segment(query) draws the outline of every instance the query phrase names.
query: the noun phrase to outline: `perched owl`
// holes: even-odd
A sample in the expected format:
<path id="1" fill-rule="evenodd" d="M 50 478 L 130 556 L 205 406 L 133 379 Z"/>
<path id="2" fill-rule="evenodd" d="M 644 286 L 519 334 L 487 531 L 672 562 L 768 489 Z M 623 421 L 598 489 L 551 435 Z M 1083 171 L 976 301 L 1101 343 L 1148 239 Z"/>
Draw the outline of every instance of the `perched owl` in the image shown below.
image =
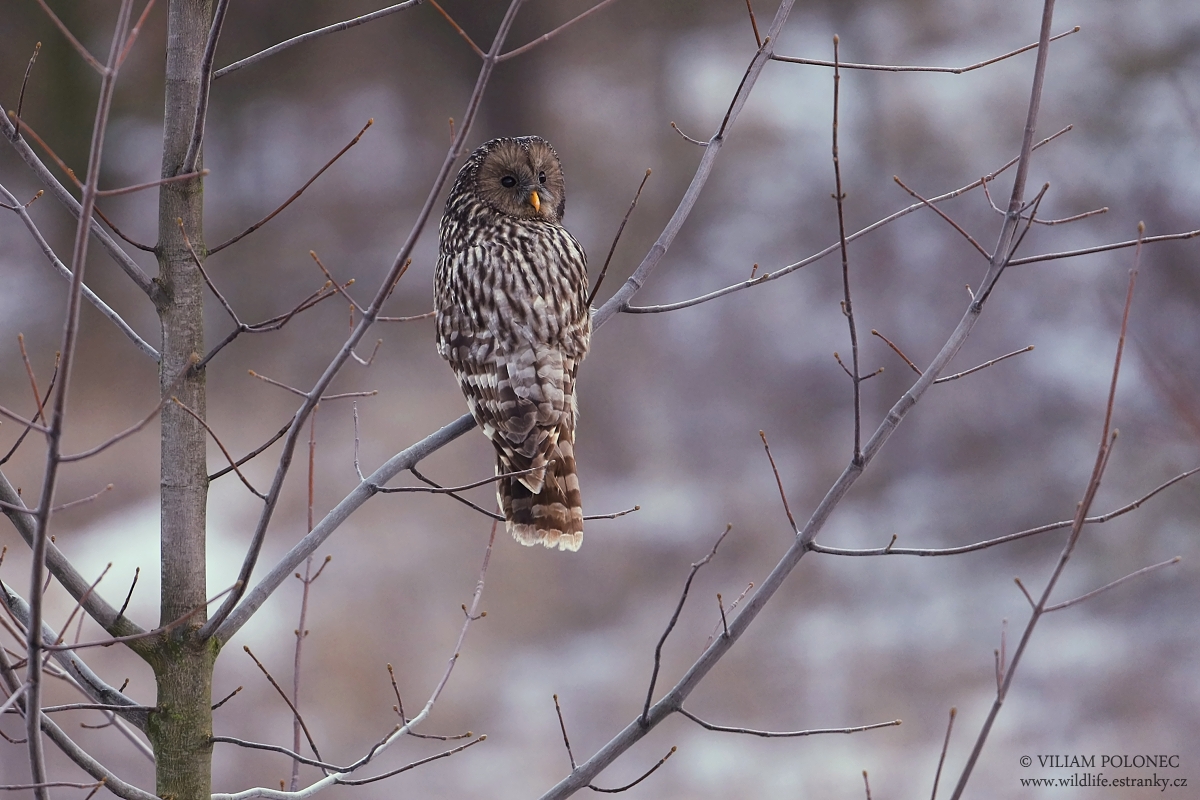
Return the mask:
<path id="1" fill-rule="evenodd" d="M 435 287 L 438 351 L 451 365 L 473 416 L 497 451 L 497 474 L 531 471 L 497 481 L 497 495 L 510 533 L 521 543 L 577 551 L 582 542 L 583 516 L 573 448 L 577 415 L 575 384 L 578 368 L 587 352 L 591 332 L 585 252 L 561 223 L 565 208 L 565 184 L 558 155 L 547 141 L 531 136 L 490 140 L 475 150 L 462 168 L 448 198 L 441 224 Z"/>

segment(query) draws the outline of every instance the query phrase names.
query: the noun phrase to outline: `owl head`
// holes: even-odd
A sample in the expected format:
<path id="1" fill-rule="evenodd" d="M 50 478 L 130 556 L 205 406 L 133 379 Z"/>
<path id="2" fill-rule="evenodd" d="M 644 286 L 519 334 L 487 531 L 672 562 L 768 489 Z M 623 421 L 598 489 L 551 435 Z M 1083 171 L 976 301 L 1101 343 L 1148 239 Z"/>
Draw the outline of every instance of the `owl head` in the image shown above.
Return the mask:
<path id="1" fill-rule="evenodd" d="M 540 219 L 555 224 L 560 224 L 565 211 L 565 184 L 558 155 L 547 140 L 534 136 L 493 139 L 479 146 L 465 164 L 456 182 L 455 193 L 468 192 L 493 209 L 508 216 L 530 219 Z"/>

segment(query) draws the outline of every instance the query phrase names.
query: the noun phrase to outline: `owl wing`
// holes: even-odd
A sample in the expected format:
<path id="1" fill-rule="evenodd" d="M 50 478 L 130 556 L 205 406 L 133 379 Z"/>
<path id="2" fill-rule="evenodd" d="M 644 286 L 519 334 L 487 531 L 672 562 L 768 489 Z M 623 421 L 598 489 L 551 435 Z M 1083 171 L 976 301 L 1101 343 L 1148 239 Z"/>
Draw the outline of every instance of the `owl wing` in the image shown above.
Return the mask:
<path id="1" fill-rule="evenodd" d="M 475 295 L 482 303 L 464 303 L 452 296 L 458 291 L 470 290 L 459 281 L 449 280 L 438 292 L 447 298 L 439 318 L 439 353 L 450 362 L 474 418 L 499 452 L 506 472 L 535 470 L 516 479 L 536 494 L 541 490 L 545 475 L 544 468 L 565 430 L 572 440 L 576 413 L 574 394 L 575 376 L 586 347 L 589 321 L 585 309 L 581 320 L 560 320 L 561 308 L 549 309 L 543 295 L 522 290 L 506 248 L 488 245 L 467 248 L 442 258 L 456 261 L 439 267 L 440 275 L 490 276 L 475 284 Z M 580 303 L 567 303 L 577 318 Z"/>

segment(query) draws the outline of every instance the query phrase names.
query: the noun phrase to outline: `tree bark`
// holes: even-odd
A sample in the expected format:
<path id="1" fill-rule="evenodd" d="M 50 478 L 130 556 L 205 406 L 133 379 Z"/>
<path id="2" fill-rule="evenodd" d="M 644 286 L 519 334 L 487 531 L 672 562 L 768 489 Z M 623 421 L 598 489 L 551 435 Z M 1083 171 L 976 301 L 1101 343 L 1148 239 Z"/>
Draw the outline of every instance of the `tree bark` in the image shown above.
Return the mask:
<path id="1" fill-rule="evenodd" d="M 175 800 L 207 800 L 211 791 L 211 695 L 212 675 L 218 644 L 199 640 L 195 633 L 207 617 L 202 610 L 162 642 L 150 660 L 157 679 L 158 705 L 147 727 L 156 754 L 156 794 Z M 160 624 L 167 624 L 206 604 L 205 532 L 207 491 L 206 432 L 200 422 L 174 403 L 165 404 L 161 422 L 161 556 Z M 202 178 L 164 184 L 159 193 L 158 283 L 162 293 L 157 305 L 162 328 L 161 392 L 170 392 L 201 418 L 206 417 L 205 375 L 201 369 L 176 382 L 195 354 L 204 354 L 203 309 L 205 284 L 180 231 L 180 220 L 199 258 L 204 258 Z M 212 0 L 171 0 L 168 10 L 162 177 L 178 175 L 191 139 L 201 81 L 201 65 L 212 13 Z"/>

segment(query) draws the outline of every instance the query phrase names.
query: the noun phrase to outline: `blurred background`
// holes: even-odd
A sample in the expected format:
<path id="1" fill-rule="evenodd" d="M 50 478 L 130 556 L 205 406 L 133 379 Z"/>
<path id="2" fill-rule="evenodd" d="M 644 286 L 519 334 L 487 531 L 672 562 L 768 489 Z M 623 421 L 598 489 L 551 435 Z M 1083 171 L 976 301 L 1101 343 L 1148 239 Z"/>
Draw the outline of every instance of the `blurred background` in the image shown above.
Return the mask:
<path id="1" fill-rule="evenodd" d="M 758 431 L 766 430 L 794 513 L 803 522 L 849 460 L 852 443 L 851 385 L 831 354 L 849 352 L 838 257 L 831 256 L 781 280 L 669 314 L 616 317 L 598 333 L 580 376 L 582 422 L 576 446 L 587 513 L 640 512 L 590 524 L 580 553 L 545 552 L 497 536 L 478 620 L 425 732 L 488 734 L 486 743 L 383 783 L 328 791 L 328 797 L 537 797 L 570 771 L 551 696 L 558 693 L 577 760 L 588 757 L 641 711 L 655 648 L 690 567 L 732 523 L 722 551 L 700 574 L 663 658 L 660 694 L 691 664 L 719 623 L 716 592 L 728 602 L 765 577 L 792 538 Z M 1010 654 L 1029 613 L 1014 576 L 1039 593 L 1066 536 L 1058 532 L 967 555 L 935 559 L 806 557 L 751 629 L 686 703 L 713 723 L 783 731 L 904 720 L 903 726 L 846 736 L 767 740 L 706 731 L 676 715 L 599 777 L 603 788 L 630 782 L 677 744 L 677 754 L 629 798 L 862 798 L 864 769 L 878 798 L 928 795 L 951 705 L 959 711 L 942 785 L 955 781 L 995 694 L 994 655 L 1006 619 Z M 477 77 L 478 57 L 429 4 L 292 49 L 214 82 L 206 146 L 206 242 L 213 247 L 272 211 L 373 118 L 365 137 L 272 223 L 207 262 L 212 278 L 246 321 L 282 314 L 324 283 L 309 250 L 367 301 L 413 224 Z M 952 372 L 1031 344 L 1036 350 L 928 392 L 832 517 L 818 541 L 842 547 L 958 546 L 1072 516 L 1093 464 L 1133 250 L 1010 268 Z M 716 130 L 756 46 L 743 0 L 644 3 L 620 1 L 497 70 L 469 139 L 539 133 L 561 153 L 569 191 L 565 221 L 599 267 L 645 169 L 654 171 L 614 256 L 601 301 L 635 268 L 672 213 L 702 154 L 669 126 L 704 141 Z M 1179 753 L 1178 776 L 1200 784 L 1200 648 L 1199 497 L 1193 477 L 1129 514 L 1086 530 L 1055 596 L 1063 600 L 1178 554 L 1185 560 L 1041 621 L 974 775 L 970 797 L 1034 797 L 1020 777 L 1069 777 L 1078 770 L 1021 769 L 1021 755 Z M 1037 138 L 1075 126 L 1034 158 L 1029 192 L 1051 183 L 1039 214 L 1051 220 L 1106 206 L 1109 213 L 1028 233 L 1022 256 L 1110 242 L 1200 228 L 1200 5 L 1184 0 L 1062 0 L 1053 30 L 1083 29 L 1053 45 Z M 395 724 L 389 662 L 410 713 L 421 707 L 444 670 L 477 578 L 491 522 L 447 497 L 405 494 L 375 497 L 317 552 L 334 558 L 311 591 L 300 705 L 327 761 L 352 762 Z M 797 261 L 837 241 L 831 150 L 832 71 L 776 62 L 768 65 L 720 156 L 700 203 L 636 304 L 676 302 Z M 1034 59 L 1033 51 L 964 75 L 845 71 L 841 85 L 841 156 L 849 231 L 909 204 L 893 174 L 927 197 L 966 185 L 1018 154 Z M 1093 511 L 1114 510 L 1200 462 L 1200 243 L 1185 240 L 1145 248 L 1114 417 L 1121 434 Z M 984 259 L 928 210 L 906 216 L 849 246 L 863 371 L 887 370 L 863 385 L 863 426 L 869 434 L 916 376 L 870 330 L 877 329 L 924 367 L 963 314 Z M 844 61 L 965 67 L 1037 40 L 1041 3 L 952 0 L 799 3 L 777 43 L 780 54 L 830 59 L 836 32 Z M 145 627 L 157 622 L 158 445 L 153 426 L 99 457 L 64 470 L 58 497 L 70 500 L 115 485 L 95 502 L 55 515 L 56 542 L 87 576 L 114 564 L 100 591 L 117 604 L 141 566 L 131 609 Z M 308 388 L 341 345 L 351 320 L 338 298 L 301 315 L 280 333 L 241 337 L 209 366 L 209 421 L 237 456 L 254 449 L 290 419 L 297 399 L 247 372 Z M 379 392 L 357 403 L 364 472 L 466 411 L 451 372 L 434 352 L 432 320 L 376 325 L 361 352 L 383 340 L 370 367 L 348 364 L 332 390 Z M 81 173 L 99 81 L 32 1 L 0 9 L 0 98 L 13 109 L 33 44 L 43 42 L 22 115 Z M 44 386 L 59 344 L 65 289 L 14 214 L 0 216 L 0 403 L 17 411 L 31 406 L 18 333 Z M 214 696 L 246 688 L 214 714 L 216 733 L 291 746 L 291 714 L 241 649 L 249 644 L 282 684 L 290 686 L 301 582 L 291 580 L 238 635 L 217 663 Z M 158 393 L 155 367 L 87 306 L 64 447 L 88 448 L 146 415 Z M 165 12 L 159 4 L 122 73 L 104 154 L 106 188 L 155 179 L 160 170 Z M 379 2 L 233 2 L 216 59 L 220 67 L 300 33 L 378 8 Z M 209 567 L 212 594 L 232 584 L 260 506 L 231 475 L 211 486 Z M 356 486 L 352 400 L 327 402 L 316 415 L 316 517 Z M 92 247 L 87 282 L 152 343 L 159 341 L 155 311 L 98 247 Z M 291 773 L 285 756 L 216 745 L 214 790 L 276 785 Z M 127 780 L 153 787 L 152 765 L 113 732 L 79 729 L 101 721 L 96 711 L 62 719 L 69 731 Z M 450 486 L 490 474 L 491 445 L 475 430 L 421 464 L 422 472 Z M 430 309 L 437 219 L 426 228 L 386 314 L 417 314 Z M 298 458 L 260 561 L 262 573 L 306 531 L 305 470 Z M 88 651 L 92 666 L 141 702 L 154 703 L 153 675 L 140 661 L 114 648 Z M 590 0 L 528 0 L 508 40 L 511 50 L 589 8 Z M 106 52 L 117 2 L 51 4 L 94 54 Z M 131 239 L 155 243 L 156 196 L 145 192 L 103 200 L 100 207 Z M 1002 220 L 977 189 L 942 207 L 990 250 Z M 444 7 L 485 50 L 508 3 L 445 0 Z M 62 258 L 68 257 L 74 221 L 48 196 L 30 210 Z M 40 483 L 43 453 L 31 438 L 3 471 L 31 497 Z M 0 182 L 24 201 L 40 187 L 9 147 L 0 148 Z M 27 556 L 7 522 L 0 579 L 24 590 Z M 440 743 L 409 740 L 391 748 L 380 771 L 441 750 Z M 26 778 L 25 747 L 0 742 L 4 782 Z M 244 469 L 260 487 L 273 475 L 276 446 Z M 220 341 L 231 322 L 211 297 L 208 341 Z M 59 626 L 74 604 L 52 587 L 51 620 Z M 1011 170 L 992 185 L 997 204 L 1009 197 Z M 756 0 L 759 29 L 766 30 L 776 6 Z M 1149 777 L 1154 770 L 1108 770 L 1105 777 Z M 1054 797 L 1094 797 L 1094 790 L 1058 788 Z M 57 776 L 82 774 L 51 753 Z M 153 255 L 129 250 L 152 276 Z M 469 493 L 490 508 L 491 487 Z"/>

